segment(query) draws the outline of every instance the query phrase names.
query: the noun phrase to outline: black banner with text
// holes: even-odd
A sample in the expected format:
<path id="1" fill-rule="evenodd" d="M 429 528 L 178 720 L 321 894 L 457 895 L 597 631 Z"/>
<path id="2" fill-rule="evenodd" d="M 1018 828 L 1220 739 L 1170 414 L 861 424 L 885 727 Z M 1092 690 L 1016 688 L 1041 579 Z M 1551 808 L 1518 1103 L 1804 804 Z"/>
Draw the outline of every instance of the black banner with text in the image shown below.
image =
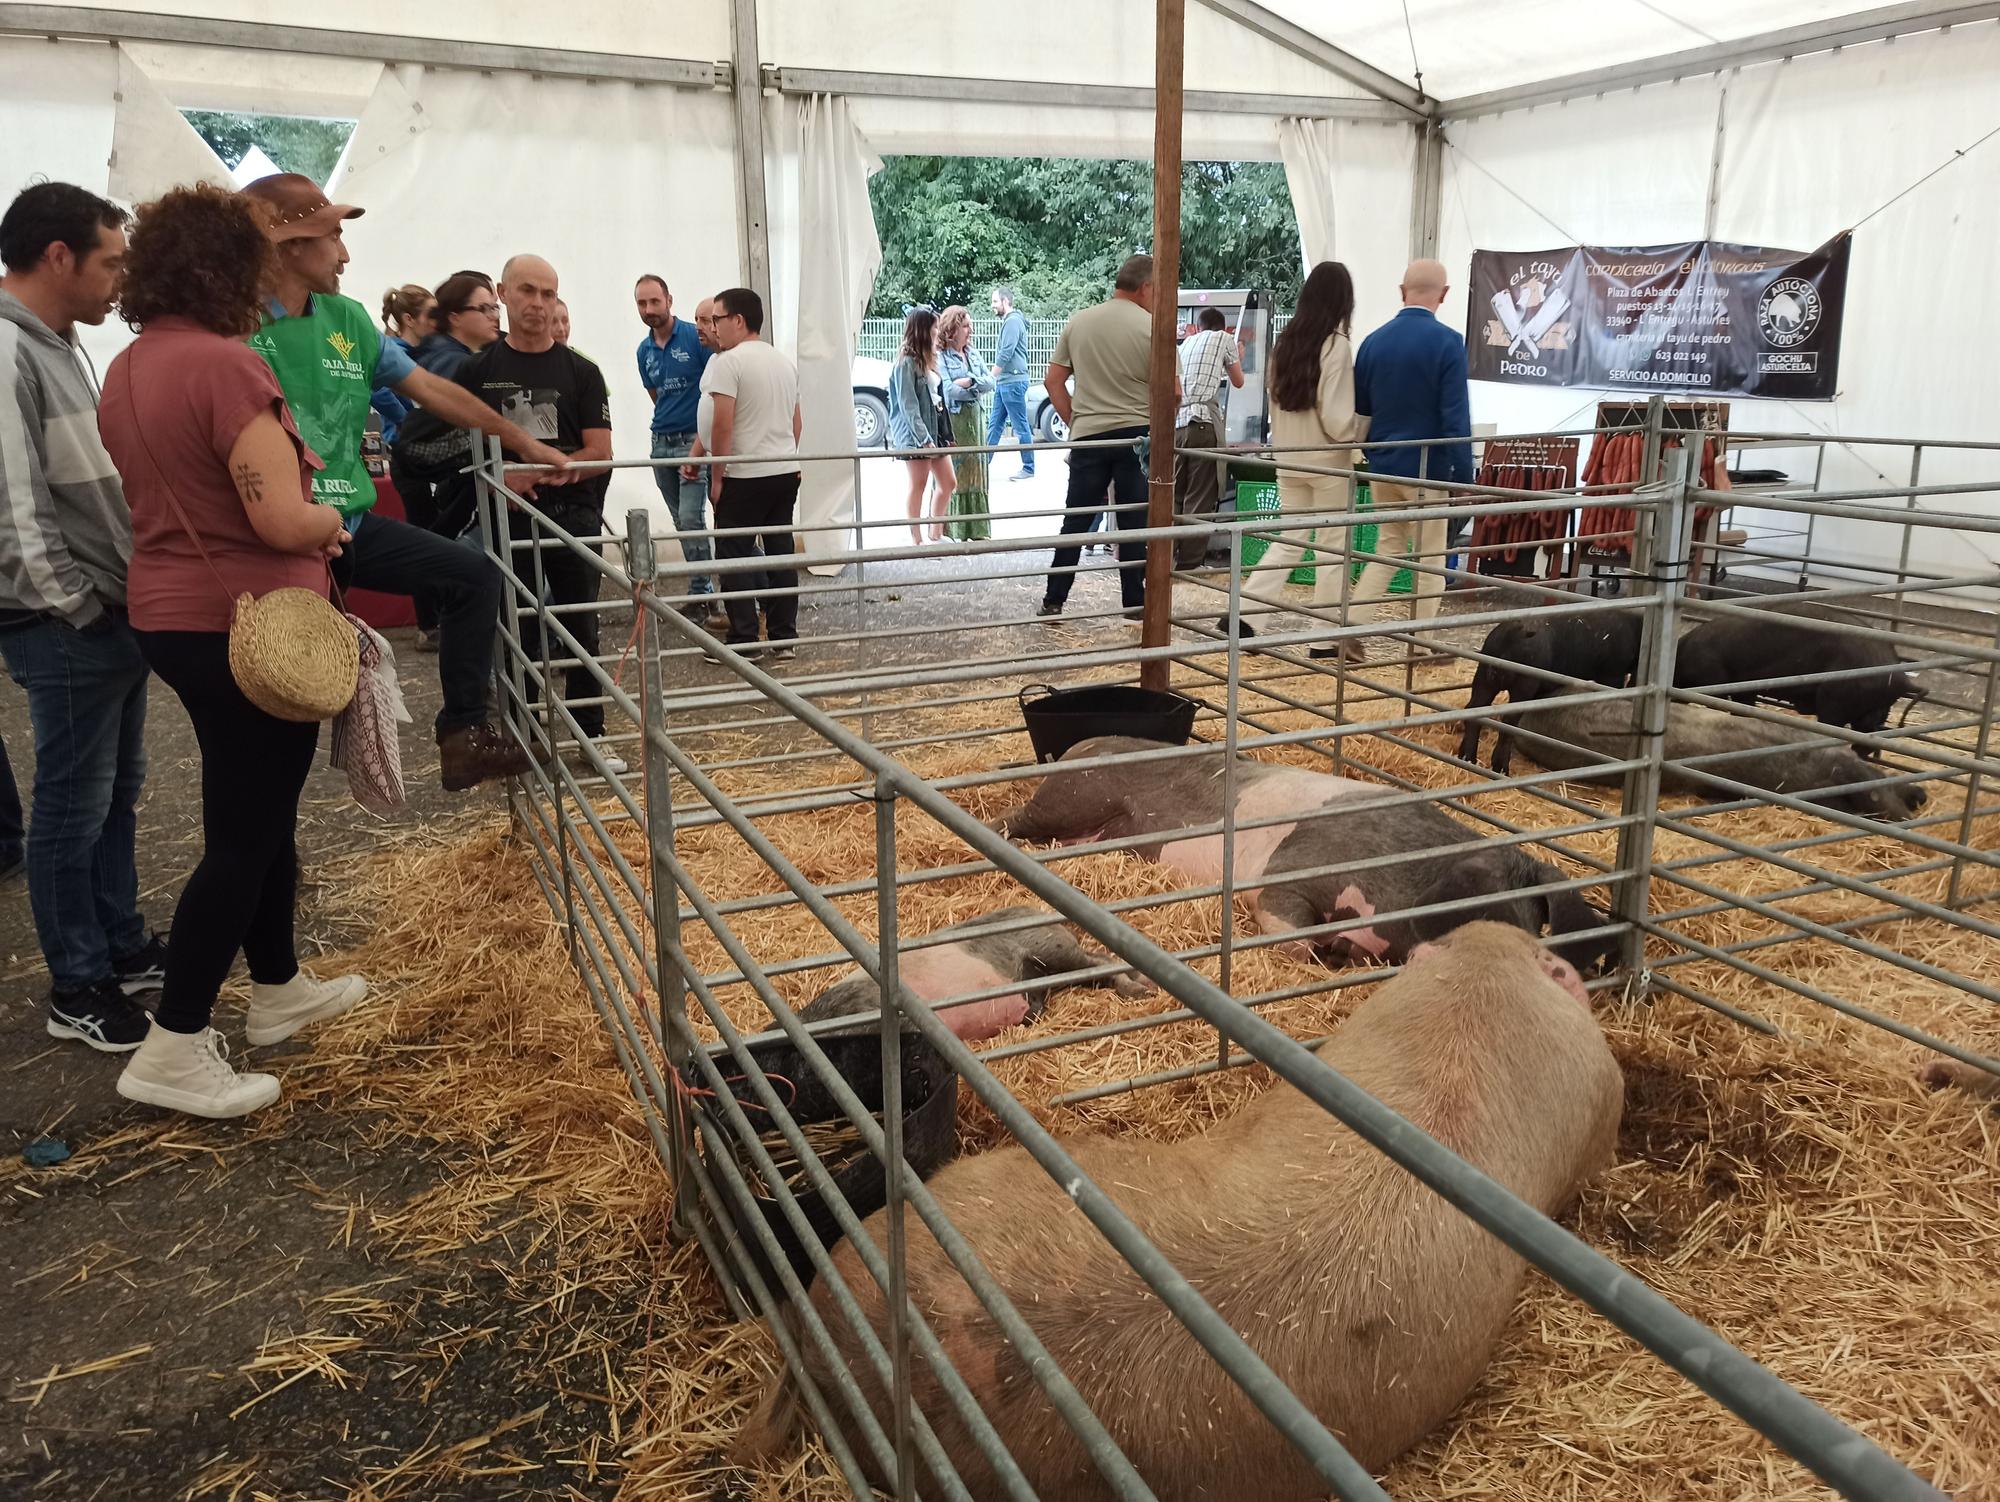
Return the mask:
<path id="1" fill-rule="evenodd" d="M 1474 251 L 1466 336 L 1471 378 L 1506 383 L 1830 401 L 1837 390 L 1840 338 L 1851 238 L 1844 234 L 1812 253 L 1711 242 L 1634 248 L 1576 247 L 1524 252 Z"/>

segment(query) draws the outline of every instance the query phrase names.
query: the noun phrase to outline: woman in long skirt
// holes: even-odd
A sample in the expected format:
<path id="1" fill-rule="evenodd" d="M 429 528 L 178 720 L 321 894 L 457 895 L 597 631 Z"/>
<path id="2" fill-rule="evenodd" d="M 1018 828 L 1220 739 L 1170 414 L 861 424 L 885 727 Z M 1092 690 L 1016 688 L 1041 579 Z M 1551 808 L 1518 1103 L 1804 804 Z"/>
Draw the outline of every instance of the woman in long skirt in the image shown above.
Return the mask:
<path id="1" fill-rule="evenodd" d="M 956 444 L 976 444 L 985 430 L 983 398 L 995 389 L 989 366 L 972 347 L 972 323 L 967 309 L 960 304 L 945 308 L 937 323 L 940 381 L 944 404 L 951 415 Z M 989 455 L 984 452 L 963 452 L 952 455 L 956 484 L 951 500 L 947 534 L 954 540 L 979 540 L 991 536 L 988 487 Z"/>

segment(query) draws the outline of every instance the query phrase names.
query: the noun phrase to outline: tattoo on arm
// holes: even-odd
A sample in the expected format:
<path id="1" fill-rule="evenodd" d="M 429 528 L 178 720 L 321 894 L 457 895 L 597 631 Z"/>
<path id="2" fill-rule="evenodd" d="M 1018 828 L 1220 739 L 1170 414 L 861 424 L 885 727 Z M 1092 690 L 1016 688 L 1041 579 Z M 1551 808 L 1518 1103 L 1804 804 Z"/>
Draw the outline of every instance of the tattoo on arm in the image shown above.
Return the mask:
<path id="1" fill-rule="evenodd" d="M 232 477 L 239 494 L 246 503 L 259 503 L 263 498 L 263 479 L 261 472 L 248 463 L 240 462 L 233 467 Z"/>

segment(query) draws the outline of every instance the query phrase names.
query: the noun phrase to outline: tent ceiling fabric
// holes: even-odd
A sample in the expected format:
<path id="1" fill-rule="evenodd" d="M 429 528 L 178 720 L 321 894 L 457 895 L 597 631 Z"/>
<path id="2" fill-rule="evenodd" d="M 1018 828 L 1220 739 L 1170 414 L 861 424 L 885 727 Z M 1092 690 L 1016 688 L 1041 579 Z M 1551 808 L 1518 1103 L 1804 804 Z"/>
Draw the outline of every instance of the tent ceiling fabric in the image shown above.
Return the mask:
<path id="1" fill-rule="evenodd" d="M 1426 94 L 1446 100 L 1752 37 L 1793 26 L 1860 14 L 1882 7 L 1825 0 L 1673 0 L 1655 5 L 1647 0 L 1510 0 L 1504 7 L 1485 0 L 1407 0 L 1408 26 L 1401 0 L 1265 0 L 1266 8 L 1386 72 L 1407 80 L 1413 77 L 1412 36 Z"/>

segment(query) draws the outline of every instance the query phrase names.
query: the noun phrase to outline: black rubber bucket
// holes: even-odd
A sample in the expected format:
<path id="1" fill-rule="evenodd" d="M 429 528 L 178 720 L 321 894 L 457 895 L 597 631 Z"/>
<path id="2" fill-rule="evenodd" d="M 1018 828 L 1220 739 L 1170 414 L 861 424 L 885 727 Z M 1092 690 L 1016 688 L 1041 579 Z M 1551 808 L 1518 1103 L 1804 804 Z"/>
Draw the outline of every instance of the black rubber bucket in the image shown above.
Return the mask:
<path id="1" fill-rule="evenodd" d="M 1177 694 L 1118 684 L 1094 684 L 1060 691 L 1043 684 L 1024 686 L 1017 697 L 1038 762 L 1055 761 L 1079 742 L 1098 736 L 1123 735 L 1177 745 L 1188 743 L 1199 703 Z"/>
<path id="2" fill-rule="evenodd" d="M 791 1042 L 779 1039 L 752 1045 L 752 1051 L 853 1212 L 863 1221 L 887 1202 L 881 1161 L 867 1148 L 825 1084 L 808 1068 Z M 927 1177 L 955 1155 L 959 1079 L 939 1055 L 917 1035 L 906 1030 L 902 1045 L 905 1159 L 920 1177 Z M 729 1146 L 764 1219 L 801 1283 L 809 1287 L 816 1274 L 805 1246 L 717 1101 L 698 1093 L 694 1107 Z M 820 1036 L 817 1041 L 845 1081 L 879 1120 L 883 1098 L 879 1037 L 872 1028 L 863 1036 Z M 844 1235 L 834 1213 L 815 1188 L 783 1136 L 773 1126 L 757 1139 L 781 1168 L 805 1218 L 822 1245 L 831 1249 Z M 742 1208 L 733 1193 L 718 1182 L 724 1212 L 736 1223 L 740 1240 L 774 1295 L 785 1296 L 753 1227 L 742 1222 Z M 734 1062 L 726 1053 L 716 1058 L 751 1124 L 764 1125 L 769 1115 L 746 1081 L 733 1076 Z M 706 1079 L 689 1070 L 685 1075 L 691 1089 L 705 1088 Z"/>

